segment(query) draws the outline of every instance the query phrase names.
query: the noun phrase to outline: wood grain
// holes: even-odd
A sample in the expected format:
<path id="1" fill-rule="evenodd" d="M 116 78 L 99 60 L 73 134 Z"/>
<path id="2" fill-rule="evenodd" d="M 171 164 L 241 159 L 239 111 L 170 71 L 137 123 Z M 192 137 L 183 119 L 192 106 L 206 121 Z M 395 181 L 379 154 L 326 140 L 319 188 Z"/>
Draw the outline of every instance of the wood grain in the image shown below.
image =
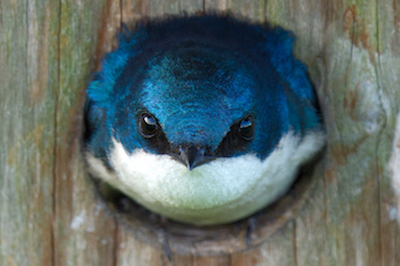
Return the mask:
<path id="1" fill-rule="evenodd" d="M 396 148 L 394 137 L 400 98 L 400 2 L 396 0 L 370 1 L 318 0 L 218 0 L 162 1 L 158 0 L 42 1 L 2 0 L 0 6 L 0 172 L 0 265 L 272 265 L 303 266 L 322 265 L 400 265 L 399 197 L 392 188 L 393 172 L 390 167 L 390 159 Z M 297 37 L 295 54 L 307 65 L 318 96 L 327 133 L 327 149 L 314 174 L 318 179 L 313 192 L 296 218 L 282 225 L 279 231 L 255 247 L 238 252 L 209 256 L 200 255 L 194 246 L 191 254 L 178 254 L 172 249 L 171 262 L 163 248 L 163 238 L 158 242 L 144 241 L 118 220 L 110 209 L 97 194 L 93 183 L 85 172 L 85 165 L 82 155 L 82 115 L 85 98 L 84 90 L 90 79 L 90 73 L 99 68 L 101 56 L 116 46 L 116 35 L 122 23 L 130 23 L 148 17 L 204 11 L 224 11 L 256 21 L 267 21 L 293 31 Z"/>
<path id="2" fill-rule="evenodd" d="M 57 63 L 58 51 L 57 47 L 58 15 L 54 10 L 58 8 L 57 4 L 46 1 L 0 1 L 0 8 L 0 112 L 1 132 L 0 143 L 0 265 L 51 265 L 54 250 L 53 243 L 53 196 L 54 188 L 53 184 L 55 131 L 54 125 L 55 105 L 57 90 Z"/>
<path id="3" fill-rule="evenodd" d="M 113 218 L 107 214 L 103 205 L 96 198 L 94 186 L 84 173 L 84 162 L 81 152 L 82 116 L 83 105 L 85 98 L 84 89 L 89 81 L 90 73 L 93 69 L 99 29 L 104 24 L 102 15 L 109 13 L 102 10 L 109 7 L 110 2 L 102 1 L 62 1 L 59 12 L 60 18 L 59 45 L 59 82 L 56 112 L 55 130 L 57 135 L 55 153 L 56 158 L 55 167 L 55 211 L 54 246 L 55 250 L 54 261 L 55 265 L 111 265 L 114 260 L 116 226 Z"/>

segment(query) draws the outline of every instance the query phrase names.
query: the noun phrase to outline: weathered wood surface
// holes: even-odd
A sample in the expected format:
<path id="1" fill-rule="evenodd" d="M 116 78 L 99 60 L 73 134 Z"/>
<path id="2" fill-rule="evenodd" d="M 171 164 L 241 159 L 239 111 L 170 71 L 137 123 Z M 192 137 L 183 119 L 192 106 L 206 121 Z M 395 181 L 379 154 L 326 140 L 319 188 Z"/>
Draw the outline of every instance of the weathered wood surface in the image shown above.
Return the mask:
<path id="1" fill-rule="evenodd" d="M 315 0 L 219 0 L 164 1 L 160 0 L 103 0 L 99 1 L 1 0 L 0 5 L 0 197 L 0 265 L 308 265 L 382 265 L 389 266 L 400 265 L 400 238 L 398 200 L 392 187 L 392 179 L 395 175 L 397 143 L 394 139 L 396 118 L 399 114 L 400 90 L 400 0 L 365 1 Z M 172 254 L 172 262 L 169 262 L 163 250 L 137 239 L 113 216 L 96 196 L 93 185 L 85 173 L 81 150 L 82 111 L 84 92 L 90 72 L 98 67 L 100 57 L 115 45 L 114 35 L 122 22 L 131 22 L 144 17 L 204 10 L 208 12 L 212 10 L 225 10 L 256 21 L 268 20 L 291 30 L 298 36 L 296 54 L 308 66 L 320 100 L 327 131 L 328 144 L 325 157 L 315 174 L 319 176 L 315 191 L 298 217 L 285 224 L 280 231 L 258 247 L 237 253 L 208 257 L 197 256 L 195 250 L 189 255 Z"/>

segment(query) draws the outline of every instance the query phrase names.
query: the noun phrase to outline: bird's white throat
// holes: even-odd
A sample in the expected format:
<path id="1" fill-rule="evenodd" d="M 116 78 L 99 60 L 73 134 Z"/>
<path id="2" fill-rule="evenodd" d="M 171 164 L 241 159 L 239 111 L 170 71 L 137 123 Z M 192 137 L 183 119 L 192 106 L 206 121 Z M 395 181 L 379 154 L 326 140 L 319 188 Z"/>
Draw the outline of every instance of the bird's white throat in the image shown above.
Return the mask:
<path id="1" fill-rule="evenodd" d="M 179 221 L 202 225 L 220 224 L 234 221 L 252 214 L 258 210 L 271 203 L 288 190 L 296 177 L 300 165 L 311 158 L 324 144 L 324 134 L 320 132 L 311 132 L 302 139 L 292 133 L 288 133 L 282 138 L 277 146 L 265 160 L 261 160 L 254 154 L 248 154 L 236 157 L 220 158 L 197 167 L 190 171 L 185 166 L 168 155 L 159 155 L 148 153 L 141 149 L 137 149 L 130 153 L 126 151 L 122 144 L 114 140 L 109 159 L 114 171 L 108 170 L 101 160 L 87 152 L 87 158 L 90 171 L 93 175 L 104 180 L 147 208 L 155 212 Z"/>

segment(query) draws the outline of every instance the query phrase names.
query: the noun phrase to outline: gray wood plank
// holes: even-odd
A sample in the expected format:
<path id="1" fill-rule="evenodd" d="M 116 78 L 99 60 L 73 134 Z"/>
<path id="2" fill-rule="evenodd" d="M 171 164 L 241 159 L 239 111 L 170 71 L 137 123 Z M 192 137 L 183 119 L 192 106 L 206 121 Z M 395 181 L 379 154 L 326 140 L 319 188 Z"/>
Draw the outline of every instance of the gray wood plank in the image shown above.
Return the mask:
<path id="1" fill-rule="evenodd" d="M 0 265 L 51 265 L 54 250 L 52 236 L 53 214 L 53 196 L 54 144 L 55 139 L 54 120 L 54 113 L 57 87 L 57 47 L 58 15 L 59 6 L 55 3 L 48 1 L 0 1 L 0 109 L 1 134 L 0 142 Z"/>

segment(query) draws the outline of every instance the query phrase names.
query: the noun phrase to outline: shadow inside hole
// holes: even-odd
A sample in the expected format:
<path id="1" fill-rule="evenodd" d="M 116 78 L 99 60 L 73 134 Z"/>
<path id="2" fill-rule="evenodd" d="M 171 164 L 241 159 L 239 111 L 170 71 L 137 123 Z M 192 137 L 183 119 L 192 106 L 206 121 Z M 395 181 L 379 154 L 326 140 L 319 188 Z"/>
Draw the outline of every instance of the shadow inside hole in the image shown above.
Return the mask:
<path id="1" fill-rule="evenodd" d="M 309 162 L 302 167 L 298 177 L 288 192 L 272 204 L 251 216 L 229 224 L 209 226 L 198 226 L 182 223 L 167 219 L 146 209 L 106 183 L 94 178 L 100 196 L 106 203 L 112 213 L 115 214 L 122 229 L 127 233 L 133 234 L 137 238 L 161 249 L 166 240 L 172 252 L 184 255 L 194 254 L 206 256 L 224 254 L 241 251 L 258 245 L 264 242 L 296 216 L 312 193 L 319 178 L 322 174 L 322 159 L 325 149 L 323 149 Z M 255 225 L 250 232 L 250 237 L 246 236 L 251 222 Z"/>

